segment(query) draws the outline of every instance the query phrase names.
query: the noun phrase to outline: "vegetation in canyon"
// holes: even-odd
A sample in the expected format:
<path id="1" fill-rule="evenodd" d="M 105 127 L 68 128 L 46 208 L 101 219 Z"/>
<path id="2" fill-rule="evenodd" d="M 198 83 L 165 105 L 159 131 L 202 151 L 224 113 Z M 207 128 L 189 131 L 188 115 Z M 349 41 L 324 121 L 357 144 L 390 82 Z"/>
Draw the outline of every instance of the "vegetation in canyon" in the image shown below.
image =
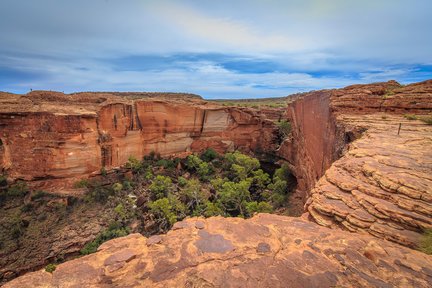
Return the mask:
<path id="1" fill-rule="evenodd" d="M 258 159 L 241 153 L 237 151 L 221 155 L 209 149 L 200 154 L 193 154 L 184 159 L 177 158 L 163 159 L 152 153 L 141 161 L 132 157 L 120 171 L 102 171 L 100 176 L 90 179 L 83 179 L 75 183 L 75 188 L 85 189 L 84 197 L 63 196 L 51 194 L 43 191 L 31 191 L 23 181 L 8 186 L 5 175 L 0 180 L 0 206 L 4 212 L 0 220 L 0 254 L 5 255 L 0 262 L 0 267 L 17 266 L 26 271 L 49 264 L 59 263 L 66 259 L 95 252 L 102 243 L 113 238 L 124 236 L 132 232 L 139 232 L 147 236 L 167 231 L 178 221 L 190 216 L 216 216 L 248 218 L 259 212 L 268 212 L 287 213 L 287 196 L 294 186 L 293 178 L 287 166 L 283 165 L 275 171 L 273 176 L 263 170 Z M 56 266 L 50 265 L 47 271 Z M 8 271 L 2 271 L 7 276 Z"/>

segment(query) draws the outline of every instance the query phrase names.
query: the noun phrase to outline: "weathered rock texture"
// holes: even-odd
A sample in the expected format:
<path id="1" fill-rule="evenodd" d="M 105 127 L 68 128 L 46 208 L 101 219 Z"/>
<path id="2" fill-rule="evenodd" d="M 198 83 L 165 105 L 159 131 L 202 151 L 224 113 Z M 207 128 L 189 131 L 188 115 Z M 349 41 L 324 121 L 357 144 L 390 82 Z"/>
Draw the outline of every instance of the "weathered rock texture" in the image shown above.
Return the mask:
<path id="1" fill-rule="evenodd" d="M 251 219 L 227 218 L 218 217 L 206 219 L 195 218 L 177 223 L 174 230 L 165 235 L 153 236 L 147 239 L 139 234 L 134 234 L 107 242 L 99 248 L 99 252 L 59 265 L 52 274 L 42 271 L 29 273 L 8 283 L 3 287 L 288 287 L 429 287 L 432 280 L 432 257 L 368 235 L 358 235 L 338 230 L 332 230 L 298 218 L 292 218 L 266 214 L 261 214 Z"/>
<path id="2" fill-rule="evenodd" d="M 328 227 L 337 226 L 356 232 L 367 232 L 373 235 L 403 244 L 414 248 L 423 229 L 432 227 L 432 126 L 426 125 L 419 121 L 409 121 L 400 116 L 392 115 L 388 116 L 372 114 L 357 116 L 342 116 L 337 119 L 356 127 L 360 127 L 367 130 L 360 139 L 350 144 L 348 152 L 330 167 L 311 192 L 306 207 L 313 219 L 320 224 Z M 399 123 L 401 123 L 401 130 L 398 136 Z"/>
<path id="3" fill-rule="evenodd" d="M 38 91 L 24 95 L 2 94 L 0 98 L 0 164 L 10 177 L 28 180 L 53 179 L 50 184 L 42 187 L 46 190 L 66 191 L 68 186 L 77 179 L 99 172 L 102 167 L 109 169 L 123 165 L 131 155 L 139 159 L 153 151 L 164 156 L 190 151 L 201 151 L 211 146 L 220 152 L 235 149 L 250 151 L 260 150 L 273 152 L 276 148 L 276 128 L 273 121 L 267 120 L 265 114 L 249 109 L 210 105 L 196 97 L 186 96 L 167 99 L 156 97 L 139 98 L 140 94 L 124 97 L 101 93 L 82 93 L 67 95 L 56 92 L 44 92 Z"/>
<path id="4" fill-rule="evenodd" d="M 307 93 L 288 107 L 288 116 L 291 120 L 293 130 L 291 138 L 284 141 L 279 151 L 280 155 L 291 163 L 292 169 L 297 178 L 298 184 L 297 195 L 304 201 L 308 199 L 305 207 L 312 219 L 321 225 L 346 229 L 350 231 L 369 233 L 375 236 L 391 240 L 410 247 L 415 247 L 423 228 L 432 228 L 432 127 L 419 121 L 410 121 L 402 117 L 404 113 L 423 114 L 432 113 L 432 80 L 402 87 L 394 81 L 384 83 L 350 86 L 343 89 Z M 347 150 L 345 156 L 333 164 Z M 399 123 L 402 130 L 398 136 Z"/>

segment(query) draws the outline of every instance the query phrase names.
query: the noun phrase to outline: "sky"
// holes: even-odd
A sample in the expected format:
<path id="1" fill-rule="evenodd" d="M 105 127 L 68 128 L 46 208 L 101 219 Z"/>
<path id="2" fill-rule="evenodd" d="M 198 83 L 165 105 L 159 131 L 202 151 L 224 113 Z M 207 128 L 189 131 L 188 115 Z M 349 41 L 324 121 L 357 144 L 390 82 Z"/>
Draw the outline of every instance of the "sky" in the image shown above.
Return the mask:
<path id="1" fill-rule="evenodd" d="M 69 93 L 83 91 L 155 91 L 196 93 L 206 98 L 247 98 L 278 97 L 305 91 L 342 87 L 353 84 L 396 80 L 403 84 L 432 79 L 432 0 L 232 0 L 228 1 L 200 0 L 147 1 L 143 0 L 0 0 L 0 91 L 26 93 L 32 90 L 54 90 Z"/>

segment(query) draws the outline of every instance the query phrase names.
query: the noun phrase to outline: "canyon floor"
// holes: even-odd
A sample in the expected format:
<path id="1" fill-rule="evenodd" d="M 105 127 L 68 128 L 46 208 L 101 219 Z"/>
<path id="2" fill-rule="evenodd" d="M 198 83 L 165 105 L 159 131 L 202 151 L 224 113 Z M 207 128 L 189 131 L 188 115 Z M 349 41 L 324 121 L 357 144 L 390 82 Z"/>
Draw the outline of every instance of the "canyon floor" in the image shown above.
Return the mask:
<path id="1" fill-rule="evenodd" d="M 149 237 L 133 234 L 105 242 L 96 253 L 59 264 L 52 273 L 42 270 L 28 273 L 7 283 L 3 287 L 371 287 L 430 287 L 432 280 L 432 256 L 416 250 L 420 245 L 424 232 L 432 228 L 432 128 L 430 121 L 432 110 L 432 80 L 404 86 L 392 81 L 367 85 L 354 85 L 342 89 L 319 91 L 298 95 L 284 112 L 267 112 L 267 116 L 253 108 L 210 108 L 196 107 L 180 125 L 169 124 L 180 120 L 166 114 L 167 103 L 137 103 L 132 109 L 124 103 L 94 104 L 95 115 L 67 119 L 76 125 L 75 130 L 65 131 L 61 124 L 65 119 L 49 118 L 59 126 L 42 132 L 58 138 L 55 129 L 61 130 L 63 144 L 48 147 L 63 159 L 69 169 L 59 170 L 54 159 L 43 164 L 44 170 L 33 174 L 31 181 L 41 181 L 40 177 L 49 175 L 57 181 L 99 170 L 102 165 L 122 164 L 125 158 L 121 155 L 108 161 L 104 155 L 107 147 L 123 147 L 130 140 L 160 148 L 164 154 L 176 149 L 183 151 L 214 147 L 224 150 L 231 146 L 253 152 L 273 152 L 283 161 L 289 164 L 298 184 L 291 200 L 305 204 L 302 217 L 291 217 L 269 214 L 258 214 L 249 219 L 215 217 L 207 218 L 188 218 L 175 224 L 168 233 Z M 290 136 L 279 142 L 270 118 L 281 118 L 289 120 L 293 128 Z M 11 150 L 0 158 L 15 175 L 23 174 L 33 159 L 11 161 Z M 28 109 L 18 117 L 27 117 L 26 134 L 36 140 L 24 147 L 42 146 L 37 137 L 39 129 L 27 128 L 36 122 L 37 116 Z M 21 132 L 9 125 L 2 135 L 3 146 L 11 149 L 11 143 L 22 143 Z M 82 151 L 76 163 L 64 153 Z M 130 119 L 141 119 L 140 123 L 157 123 L 151 127 L 142 128 Z M 92 153 L 100 153 L 94 164 L 85 159 Z M 3 111 L 4 122 L 13 123 L 10 112 Z M 158 146 L 161 141 L 167 143 L 171 139 L 178 141 L 174 146 Z M 177 104 L 167 112 L 187 108 Z M 73 168 L 84 163 L 86 168 L 79 171 Z M 147 150 L 134 150 L 140 157 Z M 106 142 L 94 140 L 102 135 Z M 76 146 L 79 135 L 81 145 L 79 150 Z M 127 128 L 117 128 L 118 123 Z M 124 115 L 120 123 L 119 114 Z M 150 130 L 152 137 L 146 138 Z"/>

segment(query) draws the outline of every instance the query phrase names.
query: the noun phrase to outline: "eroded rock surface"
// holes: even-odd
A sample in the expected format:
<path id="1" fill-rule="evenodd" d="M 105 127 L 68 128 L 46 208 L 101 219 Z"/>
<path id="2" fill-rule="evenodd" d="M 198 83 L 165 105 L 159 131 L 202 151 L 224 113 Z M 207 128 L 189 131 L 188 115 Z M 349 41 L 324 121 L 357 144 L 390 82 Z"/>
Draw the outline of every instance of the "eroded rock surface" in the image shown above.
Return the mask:
<path id="1" fill-rule="evenodd" d="M 274 151 L 277 146 L 277 126 L 265 114 L 253 109 L 229 107 L 223 107 L 207 103 L 198 97 L 173 95 L 141 98 L 139 93 L 128 93 L 116 95 L 105 93 L 82 93 L 67 95 L 58 92 L 37 91 L 24 95 L 18 95 L 3 93 L 0 98 L 0 168 L 6 170 L 9 177 L 17 179 L 32 180 L 34 188 L 59 193 L 68 193 L 72 183 L 84 177 L 100 172 L 101 168 L 110 169 L 125 164 L 130 156 L 140 159 L 152 151 L 167 156 L 187 152 L 199 152 L 211 147 L 221 152 L 237 149 L 245 151 Z"/>
<path id="2" fill-rule="evenodd" d="M 361 138 L 350 144 L 348 152 L 328 169 L 311 192 L 311 196 L 306 204 L 307 210 L 315 221 L 322 225 L 330 227 L 339 226 L 354 232 L 367 232 L 375 236 L 393 241 L 414 248 L 419 239 L 419 234 L 423 229 L 432 227 L 432 127 L 419 121 L 409 121 L 401 116 L 380 114 L 371 114 L 358 116 L 342 116 L 338 119 L 343 122 L 366 130 Z M 398 136 L 399 124 L 401 124 L 401 130 Z"/>
<path id="3" fill-rule="evenodd" d="M 109 241 L 102 245 L 97 253 L 61 264 L 57 268 L 52 274 L 42 271 L 29 273 L 8 283 L 3 287 L 288 287 L 429 287 L 432 280 L 432 257 L 368 235 L 359 235 L 339 230 L 332 230 L 301 219 L 265 214 L 260 214 L 251 219 L 227 218 L 217 217 L 206 219 L 191 218 L 182 222 L 181 228 L 169 232 L 165 235 L 160 236 L 160 241 L 150 243 L 141 235 L 135 234 Z M 205 228 L 199 230 L 196 226 L 198 221 L 204 224 Z"/>
<path id="4" fill-rule="evenodd" d="M 284 141 L 278 152 L 285 159 L 289 162 L 298 182 L 297 192 L 292 197 L 292 204 L 297 199 L 298 206 L 307 201 L 305 209 L 314 221 L 323 226 L 345 229 L 354 232 L 367 233 L 411 247 L 416 247 L 423 229 L 432 227 L 432 127 L 418 120 L 407 120 L 403 114 L 427 115 L 432 112 L 432 80 L 404 86 L 394 81 L 365 85 L 355 85 L 340 89 L 307 93 L 288 106 L 288 116 L 292 124 L 292 137 Z M 401 128 L 398 136 L 399 124 Z"/>

